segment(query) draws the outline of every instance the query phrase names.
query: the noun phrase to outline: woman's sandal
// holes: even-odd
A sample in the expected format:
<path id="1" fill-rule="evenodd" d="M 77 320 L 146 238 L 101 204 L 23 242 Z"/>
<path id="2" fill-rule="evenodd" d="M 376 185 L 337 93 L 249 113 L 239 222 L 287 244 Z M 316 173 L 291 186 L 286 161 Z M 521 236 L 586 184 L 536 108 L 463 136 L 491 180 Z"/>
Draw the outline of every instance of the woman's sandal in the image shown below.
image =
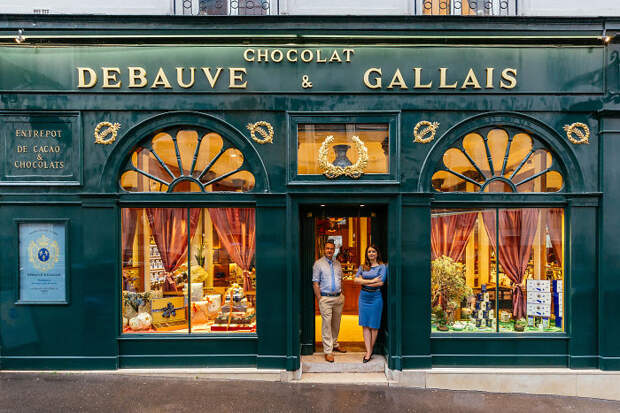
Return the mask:
<path id="1" fill-rule="evenodd" d="M 372 359 L 372 354 L 367 360 L 364 355 L 363 358 L 363 363 L 367 363 L 368 362 Z"/>

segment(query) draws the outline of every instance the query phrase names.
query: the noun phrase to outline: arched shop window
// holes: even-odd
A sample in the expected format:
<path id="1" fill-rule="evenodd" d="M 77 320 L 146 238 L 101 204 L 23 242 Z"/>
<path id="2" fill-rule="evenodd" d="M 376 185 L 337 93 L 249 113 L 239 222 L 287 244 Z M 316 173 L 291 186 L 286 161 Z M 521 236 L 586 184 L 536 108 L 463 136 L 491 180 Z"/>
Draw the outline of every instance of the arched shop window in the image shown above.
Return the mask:
<path id="1" fill-rule="evenodd" d="M 432 332 L 474 333 L 533 332 L 564 332 L 564 208 L 513 208 L 431 209 L 431 288 Z M 456 144 L 445 152 L 432 178 L 432 186 L 437 192 L 556 192 L 562 190 L 564 183 L 561 166 L 547 147 L 532 135 L 516 128 L 502 127 L 486 127 L 467 134 L 458 140 Z"/>
<path id="2" fill-rule="evenodd" d="M 135 149 L 127 162 L 120 180 L 121 187 L 127 192 L 207 192 L 228 191 L 247 192 L 254 188 L 254 175 L 248 170 L 248 166 L 242 153 L 219 134 L 200 127 L 174 127 L 156 133 Z"/>
<path id="3" fill-rule="evenodd" d="M 195 208 L 191 207 L 159 207 L 150 205 L 142 208 L 121 208 L 122 304 L 122 330 L 124 334 L 149 333 L 204 334 L 215 333 L 256 332 L 255 209 L 246 207 Z M 178 192 L 204 192 L 207 198 L 210 192 L 244 192 L 254 189 L 254 175 L 250 172 L 243 153 L 219 134 L 200 127 L 175 127 L 156 132 L 133 150 L 120 176 L 120 185 L 127 192 L 169 192 L 172 201 Z"/>
<path id="4" fill-rule="evenodd" d="M 446 151 L 432 178 L 433 189 L 441 192 L 557 192 L 563 189 L 563 176 L 557 163 L 550 152 L 542 142 L 522 130 L 506 127 L 491 127 L 478 130 L 467 134 L 453 147 Z"/>

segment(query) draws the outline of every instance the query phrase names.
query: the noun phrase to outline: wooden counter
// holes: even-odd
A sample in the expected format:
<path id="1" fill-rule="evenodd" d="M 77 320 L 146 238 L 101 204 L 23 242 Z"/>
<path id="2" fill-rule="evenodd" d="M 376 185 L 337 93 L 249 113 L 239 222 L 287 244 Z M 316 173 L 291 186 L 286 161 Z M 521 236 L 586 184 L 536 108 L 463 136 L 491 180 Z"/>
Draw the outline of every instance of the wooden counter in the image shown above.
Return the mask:
<path id="1" fill-rule="evenodd" d="M 342 280 L 342 291 L 345 297 L 345 301 L 343 310 L 343 314 L 348 315 L 358 315 L 358 304 L 359 296 L 361 289 L 361 285 L 357 284 L 352 280 Z M 318 315 L 320 314 L 318 304 L 315 298 L 315 314 Z"/>

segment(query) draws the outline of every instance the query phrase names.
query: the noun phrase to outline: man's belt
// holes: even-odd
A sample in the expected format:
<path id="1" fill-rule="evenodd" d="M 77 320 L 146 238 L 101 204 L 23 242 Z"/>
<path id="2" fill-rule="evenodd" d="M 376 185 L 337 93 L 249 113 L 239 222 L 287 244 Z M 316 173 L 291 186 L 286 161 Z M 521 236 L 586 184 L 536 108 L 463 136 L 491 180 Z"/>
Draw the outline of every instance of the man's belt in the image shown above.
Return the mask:
<path id="1" fill-rule="evenodd" d="M 373 287 L 361 286 L 361 290 L 363 291 L 370 292 L 374 292 L 379 291 L 379 288 L 377 287 Z"/>
<path id="2" fill-rule="evenodd" d="M 337 297 L 341 295 L 341 292 L 333 293 L 327 293 L 321 292 L 321 296 L 333 297 Z"/>

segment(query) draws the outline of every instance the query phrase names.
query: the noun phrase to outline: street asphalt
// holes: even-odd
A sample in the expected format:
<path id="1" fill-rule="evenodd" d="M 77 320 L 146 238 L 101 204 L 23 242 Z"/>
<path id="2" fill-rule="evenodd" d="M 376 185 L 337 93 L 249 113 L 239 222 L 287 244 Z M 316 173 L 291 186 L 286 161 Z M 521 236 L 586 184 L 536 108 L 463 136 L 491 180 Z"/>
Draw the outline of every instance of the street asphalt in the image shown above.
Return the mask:
<path id="1" fill-rule="evenodd" d="M 568 412 L 620 412 L 620 402 L 570 397 L 435 390 L 366 385 L 319 384 L 232 380 L 226 381 L 191 377 L 165 378 L 115 374 L 33 373 L 21 373 L 1 372 L 0 377 L 0 412 L 161 412 L 242 413 L 277 412 L 361 412 L 365 413 L 410 412 L 484 412 L 489 411 L 505 413 Z"/>

